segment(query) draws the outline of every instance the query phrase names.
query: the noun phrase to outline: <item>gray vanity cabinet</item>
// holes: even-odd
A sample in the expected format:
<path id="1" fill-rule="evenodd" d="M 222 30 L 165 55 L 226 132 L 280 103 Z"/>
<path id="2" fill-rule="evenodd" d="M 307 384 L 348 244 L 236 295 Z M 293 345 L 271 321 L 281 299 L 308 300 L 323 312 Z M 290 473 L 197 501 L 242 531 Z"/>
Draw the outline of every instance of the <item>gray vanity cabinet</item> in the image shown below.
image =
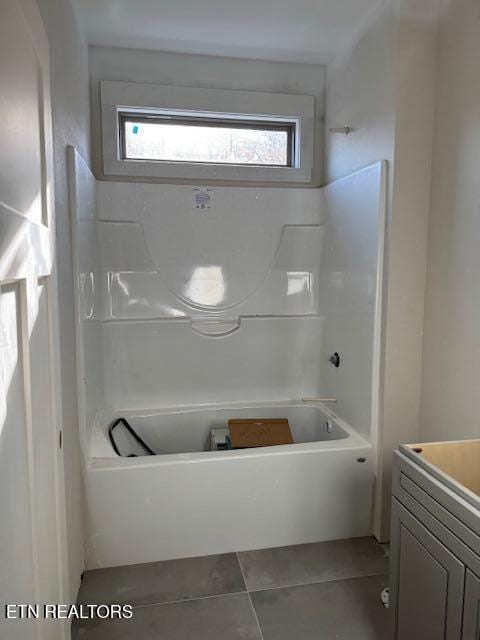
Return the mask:
<path id="1" fill-rule="evenodd" d="M 460 483 L 448 476 L 444 478 L 441 468 L 420 457 L 417 452 L 429 455 L 428 445 L 417 445 L 409 450 L 404 447 L 394 455 L 390 577 L 390 608 L 393 640 L 480 640 L 480 505 L 476 475 L 471 484 L 474 490 L 465 491 Z M 461 452 L 456 452 L 462 474 L 468 472 L 468 479 L 478 471 L 476 463 L 462 463 Z M 436 448 L 431 455 L 438 455 Z"/>
<path id="2" fill-rule="evenodd" d="M 394 638 L 400 640 L 459 640 L 461 636 L 463 600 L 462 596 L 465 572 L 465 566 L 403 507 L 398 501 L 394 501 L 392 522 L 395 528 L 395 541 L 392 545 L 392 551 L 397 554 L 396 563 L 400 568 L 394 595 L 396 599 L 395 615 L 396 619 Z"/>
<path id="3" fill-rule="evenodd" d="M 465 586 L 465 595 L 464 599 L 465 603 L 462 640 L 480 640 L 480 578 L 467 570 Z"/>

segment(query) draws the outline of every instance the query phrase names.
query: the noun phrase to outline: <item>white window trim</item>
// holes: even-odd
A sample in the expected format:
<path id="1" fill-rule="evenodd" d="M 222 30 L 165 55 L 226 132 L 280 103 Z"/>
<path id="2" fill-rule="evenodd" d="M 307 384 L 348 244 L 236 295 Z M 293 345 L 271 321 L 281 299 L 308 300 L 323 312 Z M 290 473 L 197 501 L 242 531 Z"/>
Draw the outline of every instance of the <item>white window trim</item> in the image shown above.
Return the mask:
<path id="1" fill-rule="evenodd" d="M 250 182 L 307 183 L 312 181 L 314 147 L 314 118 L 315 102 L 313 96 L 196 88 L 106 81 L 101 81 L 103 157 L 104 175 L 174 179 L 245 181 Z M 209 113 L 213 115 L 224 114 L 247 116 L 267 119 L 283 118 L 296 121 L 300 145 L 296 167 L 282 167 L 187 163 L 122 159 L 121 155 L 119 129 L 119 113 L 126 110 L 143 110 L 159 109 Z"/>

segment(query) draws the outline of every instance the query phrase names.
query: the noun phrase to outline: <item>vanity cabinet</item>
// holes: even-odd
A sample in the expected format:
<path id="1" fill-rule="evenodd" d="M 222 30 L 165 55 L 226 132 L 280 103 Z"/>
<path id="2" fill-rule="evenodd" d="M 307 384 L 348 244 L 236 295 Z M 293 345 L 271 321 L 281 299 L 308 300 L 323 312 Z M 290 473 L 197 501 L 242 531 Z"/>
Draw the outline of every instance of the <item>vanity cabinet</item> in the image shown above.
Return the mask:
<path id="1" fill-rule="evenodd" d="M 465 573 L 465 566 L 403 507 L 395 501 L 393 519 L 397 529 L 395 545 L 393 549 L 398 555 L 398 563 L 400 568 L 396 590 L 397 606 L 396 639 L 446 640 L 459 640 L 461 636 L 463 601 L 462 596 Z"/>
<path id="2" fill-rule="evenodd" d="M 465 605 L 464 610 L 463 631 L 462 640 L 480 640 L 480 578 L 467 570 L 465 586 L 465 595 L 464 599 Z"/>
<path id="3" fill-rule="evenodd" d="M 429 459 L 428 445 L 415 445 L 410 448 L 404 447 L 394 455 L 390 579 L 390 608 L 392 624 L 392 639 L 397 640 L 480 640 L 480 500 L 477 492 L 476 473 L 480 474 L 480 466 L 476 467 L 469 452 L 466 460 L 456 451 L 459 473 L 468 486 L 459 482 L 452 474 L 452 468 L 446 473 Z M 462 443 L 462 447 L 468 447 L 468 443 Z"/>

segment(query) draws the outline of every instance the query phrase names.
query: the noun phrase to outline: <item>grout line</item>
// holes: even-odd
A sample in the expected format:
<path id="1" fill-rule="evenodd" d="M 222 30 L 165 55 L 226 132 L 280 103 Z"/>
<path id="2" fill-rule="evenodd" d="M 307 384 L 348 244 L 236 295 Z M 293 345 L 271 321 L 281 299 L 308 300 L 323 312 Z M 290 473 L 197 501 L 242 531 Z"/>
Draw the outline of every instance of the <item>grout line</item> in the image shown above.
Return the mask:
<path id="1" fill-rule="evenodd" d="M 237 559 L 247 592 L 248 597 L 252 610 L 259 632 L 260 636 L 260 640 L 264 640 L 264 638 L 260 623 L 258 617 L 257 613 L 252 600 L 250 592 L 248 589 L 247 584 L 244 573 L 243 568 L 238 552 L 236 553 Z"/>
<path id="2" fill-rule="evenodd" d="M 258 617 L 258 616 L 251 597 L 250 592 L 247 591 L 248 597 L 252 610 L 259 632 L 260 636 L 260 640 L 264 640 L 263 632 L 262 631 Z"/>
<path id="3" fill-rule="evenodd" d="M 132 604 L 133 610 L 166 605 L 179 604 L 200 600 L 222 597 L 226 597 L 235 595 L 248 594 L 253 608 L 253 604 L 250 597 L 250 593 L 291 588 L 336 582 L 379 576 L 384 576 L 388 581 L 388 573 L 378 572 L 380 573 L 365 574 L 325 580 L 317 580 L 295 583 L 287 583 L 279 585 L 275 585 L 262 587 L 261 586 L 249 588 L 247 585 L 243 568 L 237 552 L 237 557 L 243 581 L 245 586 L 244 590 L 226 593 L 211 594 L 204 596 L 196 596 L 180 599 L 146 603 L 140 604 Z"/>
<path id="4" fill-rule="evenodd" d="M 353 580 L 376 577 L 385 577 L 388 581 L 389 575 L 387 570 L 387 573 L 382 572 L 376 573 L 371 573 L 359 575 L 349 576 L 338 578 L 333 578 L 325 580 L 313 580 L 305 582 L 293 583 L 288 583 L 280 585 L 275 585 L 262 587 L 260 586 L 247 589 L 248 592 L 256 593 L 265 591 L 276 590 L 323 584 Z"/>
<path id="5" fill-rule="evenodd" d="M 236 557 L 239 568 L 246 591 L 248 592 L 249 591 L 243 568 L 242 562 L 240 556 L 240 552 L 234 552 Z"/>
<path id="6" fill-rule="evenodd" d="M 205 596 L 196 596 L 188 598 L 180 599 L 175 600 L 141 604 L 132 605 L 133 610 L 167 605 L 180 604 L 190 602 L 215 598 L 246 594 L 248 592 L 245 590 L 227 593 L 212 594 Z"/>

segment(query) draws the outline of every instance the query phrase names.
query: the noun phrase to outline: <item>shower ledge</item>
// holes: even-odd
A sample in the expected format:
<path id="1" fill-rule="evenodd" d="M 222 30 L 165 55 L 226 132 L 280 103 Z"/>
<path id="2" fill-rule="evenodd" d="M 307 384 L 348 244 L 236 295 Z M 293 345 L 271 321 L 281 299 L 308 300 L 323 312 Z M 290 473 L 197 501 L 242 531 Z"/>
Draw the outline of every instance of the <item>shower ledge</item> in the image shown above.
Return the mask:
<path id="1" fill-rule="evenodd" d="M 94 317 L 84 318 L 83 321 L 87 323 L 92 322 L 96 322 L 100 324 L 139 324 L 160 322 L 169 323 L 188 323 L 191 325 L 198 325 L 202 323 L 212 325 L 217 324 L 230 325 L 233 329 L 233 325 L 240 325 L 243 320 L 255 320 L 264 319 L 268 320 L 283 319 L 324 319 L 326 315 L 321 313 L 309 314 L 292 314 L 243 314 L 238 316 L 211 318 L 204 316 L 199 317 L 187 315 L 179 316 L 162 316 L 119 318 L 110 318 Z"/>

